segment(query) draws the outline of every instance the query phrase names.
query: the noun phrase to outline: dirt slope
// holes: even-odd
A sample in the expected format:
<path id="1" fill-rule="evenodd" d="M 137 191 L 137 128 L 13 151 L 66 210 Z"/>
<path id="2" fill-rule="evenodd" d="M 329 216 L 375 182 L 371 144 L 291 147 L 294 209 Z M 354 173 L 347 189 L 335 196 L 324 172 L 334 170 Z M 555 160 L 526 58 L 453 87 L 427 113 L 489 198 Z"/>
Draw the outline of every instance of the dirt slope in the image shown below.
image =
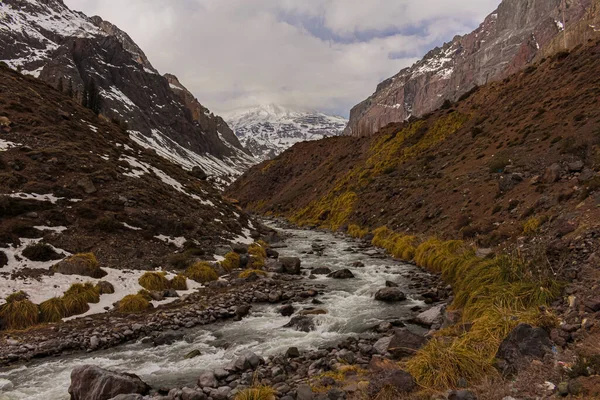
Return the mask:
<path id="1" fill-rule="evenodd" d="M 44 241 L 71 253 L 94 252 L 103 266 L 119 268 L 129 267 L 147 269 L 166 264 L 169 257 L 183 246 L 197 248 L 196 254 L 203 253 L 211 259 L 215 246 L 232 239 L 248 228 L 248 218 L 228 202 L 207 182 L 134 143 L 118 125 L 101 119 L 66 96 L 39 80 L 21 75 L 3 66 L 0 70 L 0 122 L 3 126 L 0 132 L 0 248 L 17 248 L 23 239 L 44 237 Z M 49 228 L 65 227 L 64 232 L 56 233 Z"/>
<path id="2" fill-rule="evenodd" d="M 442 109 L 411 123 L 389 125 L 373 138 L 340 137 L 297 145 L 274 160 L 254 167 L 228 189 L 228 194 L 250 210 L 290 217 L 297 222 L 337 229 L 352 224 L 372 228 L 385 225 L 397 231 L 473 239 L 482 247 L 490 247 L 523 236 L 525 223 L 541 226 L 533 230 L 553 239 L 565 236 L 574 238 L 597 227 L 600 199 L 600 108 L 600 45 L 595 42 L 580 47 L 571 53 L 561 53 L 500 82 L 484 86 L 455 104 L 446 103 Z"/>

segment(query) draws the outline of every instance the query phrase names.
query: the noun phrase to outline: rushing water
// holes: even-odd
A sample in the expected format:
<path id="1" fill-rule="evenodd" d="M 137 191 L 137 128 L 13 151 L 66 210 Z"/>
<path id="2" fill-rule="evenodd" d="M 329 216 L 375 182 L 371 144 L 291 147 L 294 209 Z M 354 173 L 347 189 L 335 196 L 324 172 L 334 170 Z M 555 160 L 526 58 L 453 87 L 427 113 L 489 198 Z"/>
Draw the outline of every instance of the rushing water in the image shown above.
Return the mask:
<path id="1" fill-rule="evenodd" d="M 222 367 L 244 350 L 249 349 L 263 357 L 285 352 L 291 346 L 301 349 L 313 349 L 327 343 L 333 343 L 349 336 L 367 332 L 373 327 L 384 321 L 400 319 L 407 316 L 410 309 L 421 302 L 411 299 L 404 276 L 415 272 L 415 267 L 389 259 L 375 259 L 361 253 L 346 251 L 357 243 L 330 233 L 278 228 L 291 235 L 286 241 L 287 248 L 278 249 L 281 256 L 296 256 L 302 258 L 302 267 L 314 267 L 327 266 L 333 270 L 349 267 L 357 278 L 349 280 L 338 280 L 322 277 L 309 282 L 326 285 L 325 294 L 318 298 L 324 303 L 318 306 L 328 310 L 328 314 L 315 317 L 318 325 L 317 331 L 306 333 L 280 328 L 290 320 L 277 313 L 277 305 L 254 305 L 250 316 L 239 322 L 226 322 L 187 330 L 186 340 L 172 345 L 156 347 L 140 343 L 129 344 L 98 352 L 40 360 L 15 369 L 0 372 L 0 381 L 9 380 L 14 387 L 8 391 L 0 392 L 0 400 L 27 399 L 55 400 L 69 398 L 67 391 L 70 383 L 70 373 L 74 367 L 84 364 L 91 364 L 114 370 L 138 374 L 143 380 L 154 386 L 194 386 L 199 370 Z M 385 285 L 386 280 L 394 281 L 409 294 L 409 301 L 391 305 L 373 301 L 373 294 Z M 315 240 L 326 247 L 323 257 L 308 253 Z M 184 357 L 188 352 L 198 349 L 203 355 L 186 361 Z M 367 268 L 351 268 L 354 261 L 362 261 Z M 296 304 L 297 308 L 307 307 L 307 304 Z"/>

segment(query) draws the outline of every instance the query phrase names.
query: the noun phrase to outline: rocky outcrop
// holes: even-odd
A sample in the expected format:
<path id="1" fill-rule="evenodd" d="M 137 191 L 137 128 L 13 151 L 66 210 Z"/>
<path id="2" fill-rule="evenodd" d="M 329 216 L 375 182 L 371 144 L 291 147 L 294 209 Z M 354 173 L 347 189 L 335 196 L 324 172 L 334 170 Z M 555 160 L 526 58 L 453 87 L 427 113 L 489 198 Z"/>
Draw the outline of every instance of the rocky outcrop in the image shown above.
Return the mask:
<path id="1" fill-rule="evenodd" d="M 447 100 L 454 101 L 477 86 L 502 79 L 524 68 L 537 59 L 567 48 L 571 48 L 590 39 L 600 35 L 597 6 L 592 0 L 571 0 L 563 15 L 562 5 L 564 0 L 504 0 L 495 12 L 490 14 L 476 30 L 464 36 L 457 36 L 451 41 L 431 51 L 421 60 L 378 85 L 376 92 L 351 110 L 350 121 L 343 134 L 354 136 L 370 136 L 389 123 L 404 121 L 411 116 L 421 116 L 438 108 Z"/>
<path id="2" fill-rule="evenodd" d="M 534 328 L 527 324 L 520 324 L 512 331 L 506 339 L 502 342 L 496 355 L 498 362 L 498 367 L 506 374 L 511 374 L 516 372 L 521 368 L 526 365 L 525 361 L 533 359 L 542 360 L 544 356 L 552 351 L 552 344 L 548 332 L 541 328 Z"/>
<path id="3" fill-rule="evenodd" d="M 142 145 L 153 149 L 163 156 L 191 170 L 196 165 L 209 174 L 224 177 L 237 174 L 254 162 L 222 119 L 209 112 L 172 75 L 162 76 L 153 67 L 144 53 L 125 32 L 99 17 L 89 18 L 81 13 L 70 10 L 62 1 L 20 0 L 7 0 L 2 7 L 0 23 L 9 29 L 0 29 L 0 60 L 23 72 L 40 78 L 59 90 L 86 104 L 107 119 L 117 121 L 127 128 L 132 138 Z"/>
<path id="4" fill-rule="evenodd" d="M 150 387 L 134 374 L 121 374 L 90 365 L 84 365 L 74 369 L 71 374 L 71 384 L 69 391 L 72 400 L 106 400 L 124 394 L 139 394 L 144 395 L 148 394 Z"/>

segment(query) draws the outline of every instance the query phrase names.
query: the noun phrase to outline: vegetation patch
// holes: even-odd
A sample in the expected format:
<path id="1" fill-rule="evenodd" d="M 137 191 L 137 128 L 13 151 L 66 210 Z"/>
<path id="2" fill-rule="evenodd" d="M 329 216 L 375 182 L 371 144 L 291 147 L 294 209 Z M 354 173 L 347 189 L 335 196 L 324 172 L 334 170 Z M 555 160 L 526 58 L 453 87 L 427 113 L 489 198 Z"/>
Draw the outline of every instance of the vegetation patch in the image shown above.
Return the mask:
<path id="1" fill-rule="evenodd" d="M 189 267 L 186 271 L 185 274 L 188 278 L 200 283 L 205 283 L 218 280 L 218 275 L 211 265 L 207 262 L 199 262 Z"/>
<path id="2" fill-rule="evenodd" d="M 161 291 L 169 289 L 171 286 L 170 281 L 166 277 L 166 272 L 146 272 L 138 279 L 138 283 L 144 288 L 150 291 Z"/>
<path id="3" fill-rule="evenodd" d="M 391 254 L 395 257 L 403 260 L 410 261 L 414 258 L 416 250 L 417 238 L 413 236 L 404 235 L 396 233 L 386 227 L 380 227 L 374 231 L 375 238 L 371 241 L 373 245 L 386 249 Z"/>
<path id="4" fill-rule="evenodd" d="M 175 290 L 180 291 L 184 291 L 188 290 L 187 282 L 187 278 L 182 275 L 178 275 L 171 279 L 170 283 L 170 287 Z"/>
<path id="5" fill-rule="evenodd" d="M 539 230 L 542 224 L 542 220 L 540 218 L 536 217 L 531 217 L 524 223 L 523 228 L 523 233 L 526 235 L 535 235 Z"/>
<path id="6" fill-rule="evenodd" d="M 276 391 L 272 387 L 266 386 L 253 386 L 255 387 L 248 388 L 240 392 L 235 396 L 235 400 L 275 400 Z"/>
<path id="7" fill-rule="evenodd" d="M 23 330 L 35 325 L 39 322 L 39 311 L 38 306 L 31 302 L 27 297 L 23 298 L 22 296 L 23 292 L 19 292 L 19 296 L 11 297 L 10 295 L 6 300 L 8 302 L 0 307 L 0 319 L 6 329 L 13 330 Z"/>
<path id="8" fill-rule="evenodd" d="M 249 268 L 254 269 L 260 269 L 264 268 L 267 256 L 266 251 L 266 247 L 258 243 L 252 243 L 248 249 L 248 253 L 250 256 Z"/>
<path id="9" fill-rule="evenodd" d="M 64 301 L 62 298 L 56 298 L 56 297 L 43 302 L 39 305 L 40 315 L 40 321 L 46 323 L 54 323 L 59 322 L 68 315 L 68 311 Z"/>
<path id="10" fill-rule="evenodd" d="M 140 294 L 139 294 L 125 296 L 119 303 L 119 311 L 123 313 L 140 313 L 149 309 L 153 307 L 150 302 L 147 298 Z"/>
<path id="11" fill-rule="evenodd" d="M 230 272 L 235 269 L 241 268 L 240 267 L 240 255 L 234 252 L 230 252 L 225 255 L 225 260 L 221 261 L 220 265 L 225 271 Z M 266 252 L 265 255 L 266 257 Z"/>
<path id="12" fill-rule="evenodd" d="M 242 271 L 239 276 L 239 278 L 244 279 L 245 279 L 252 275 L 253 274 L 255 274 L 259 276 L 267 276 L 267 272 L 262 270 L 252 269 L 249 269 Z"/>
<path id="13" fill-rule="evenodd" d="M 369 232 L 368 228 L 363 229 L 359 226 L 354 224 L 350 225 L 349 226 L 347 232 L 349 235 L 355 238 L 359 238 L 361 239 L 365 237 Z"/>
<path id="14" fill-rule="evenodd" d="M 98 279 L 106 276 L 106 272 L 101 269 L 97 260 L 93 253 L 81 253 L 72 256 L 60 262 L 52 267 L 52 272 L 68 275 L 76 275 L 87 276 Z"/>

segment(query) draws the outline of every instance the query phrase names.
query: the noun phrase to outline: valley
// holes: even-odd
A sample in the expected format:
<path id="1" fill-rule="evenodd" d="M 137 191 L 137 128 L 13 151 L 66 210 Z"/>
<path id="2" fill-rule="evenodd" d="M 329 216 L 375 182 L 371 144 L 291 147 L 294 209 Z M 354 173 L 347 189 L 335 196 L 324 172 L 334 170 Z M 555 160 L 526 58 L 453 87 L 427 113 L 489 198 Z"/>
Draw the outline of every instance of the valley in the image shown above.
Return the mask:
<path id="1" fill-rule="evenodd" d="M 230 2 L 146 3 L 133 13 L 129 2 L 111 11 L 110 0 L 84 3 L 87 10 L 101 10 L 125 25 L 71 9 L 63 0 L 6 0 L 0 3 L 0 400 L 503 400 L 600 398 L 600 4 L 589 0 L 501 0 L 496 10 L 459 1 L 451 9 L 381 2 L 375 15 L 351 2 L 253 4 Z M 375 92 L 350 110 L 374 79 L 382 79 Z M 425 53 L 422 47 L 451 37 L 448 32 L 461 34 Z M 223 25 L 206 40 L 211 20 Z"/>

